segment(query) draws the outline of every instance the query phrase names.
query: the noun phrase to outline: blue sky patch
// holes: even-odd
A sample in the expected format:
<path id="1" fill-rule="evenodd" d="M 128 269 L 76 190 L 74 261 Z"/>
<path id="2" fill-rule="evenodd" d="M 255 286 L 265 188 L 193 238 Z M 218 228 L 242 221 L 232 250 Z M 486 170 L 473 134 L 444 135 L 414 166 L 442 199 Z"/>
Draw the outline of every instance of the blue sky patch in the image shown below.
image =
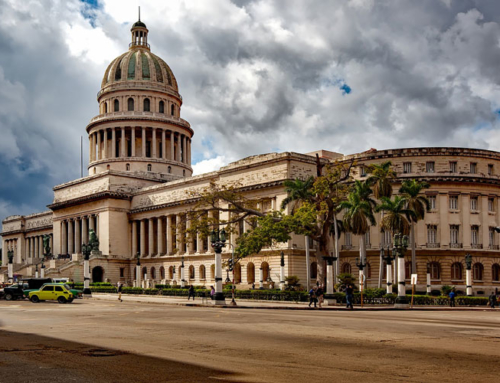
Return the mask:
<path id="1" fill-rule="evenodd" d="M 90 24 L 95 29 L 96 11 L 99 7 L 99 5 L 98 0 L 81 0 L 79 1 L 85 4 L 85 5 L 81 12 L 85 19 L 89 20 Z"/>
<path id="2" fill-rule="evenodd" d="M 341 87 L 340 85 L 340 90 L 344 91 L 343 92 L 343 95 L 348 94 L 352 93 L 351 92 L 351 87 L 350 87 L 346 84 L 344 83 Z"/>

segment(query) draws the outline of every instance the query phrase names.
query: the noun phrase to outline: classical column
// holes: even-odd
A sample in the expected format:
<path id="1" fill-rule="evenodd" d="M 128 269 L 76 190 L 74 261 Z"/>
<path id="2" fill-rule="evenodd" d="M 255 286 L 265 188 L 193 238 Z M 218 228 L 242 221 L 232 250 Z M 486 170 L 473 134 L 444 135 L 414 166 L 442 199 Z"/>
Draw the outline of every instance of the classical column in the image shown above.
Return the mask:
<path id="1" fill-rule="evenodd" d="M 177 148 L 177 160 L 178 162 L 182 162 L 182 158 L 181 154 L 182 148 L 181 150 L 182 144 L 182 135 L 180 134 L 178 135 Z"/>
<path id="2" fill-rule="evenodd" d="M 176 243 L 175 247 L 177 248 L 177 254 L 179 254 L 183 253 L 182 245 L 181 232 L 181 215 L 179 214 L 177 215 L 176 216 L 176 224 L 175 228 L 176 238 Z"/>
<path id="3" fill-rule="evenodd" d="M 189 139 L 188 142 L 188 146 L 187 153 L 188 151 L 187 161 L 188 165 L 191 165 L 191 139 Z"/>
<path id="4" fill-rule="evenodd" d="M 194 239 L 192 236 L 192 234 L 187 232 L 191 227 L 191 221 L 188 215 L 186 215 L 186 232 L 188 243 L 188 254 L 192 254 L 195 252 L 194 249 Z"/>
<path id="5" fill-rule="evenodd" d="M 203 242 L 201 233 L 198 231 L 196 235 L 196 240 L 197 244 L 196 249 L 197 249 L 197 253 L 202 253 L 203 251 Z"/>
<path id="6" fill-rule="evenodd" d="M 53 248 L 54 250 L 53 243 L 53 234 L 50 234 L 49 237 L 49 245 L 51 249 L 52 254 L 53 252 Z"/>
<path id="7" fill-rule="evenodd" d="M 75 253 L 79 254 L 80 252 L 81 254 L 81 237 L 80 224 L 80 220 L 81 219 L 77 218 L 75 220 Z"/>
<path id="8" fill-rule="evenodd" d="M 173 215 L 169 215 L 165 218 L 167 218 L 167 225 L 166 234 L 167 242 L 166 240 L 167 248 L 167 255 L 171 255 L 173 252 L 173 243 L 172 239 L 173 237 L 173 233 L 172 231 L 173 227 L 172 221 L 174 216 Z"/>
<path id="9" fill-rule="evenodd" d="M 131 156 L 134 157 L 136 156 L 136 146 L 135 127 L 131 127 Z"/>
<path id="10" fill-rule="evenodd" d="M 87 244 L 88 244 L 88 223 L 88 219 L 87 217 L 83 217 L 82 222 L 82 243 Z"/>
<path id="11" fill-rule="evenodd" d="M 103 132 L 103 137 L 104 155 L 104 159 L 110 158 L 108 148 L 108 138 L 107 129 L 104 129 Z"/>
<path id="12" fill-rule="evenodd" d="M 39 257 L 42 258 L 44 253 L 43 246 L 43 236 L 39 236 Z"/>
<path id="13" fill-rule="evenodd" d="M 112 129 L 112 145 L 111 150 L 112 152 L 110 158 L 115 158 L 116 156 L 116 129 L 114 126 Z"/>
<path id="14" fill-rule="evenodd" d="M 96 160 L 100 160 L 101 158 L 101 131 L 97 131 L 96 133 L 97 145 L 97 151 Z"/>
<path id="15" fill-rule="evenodd" d="M 73 221 L 70 219 L 68 222 L 68 252 L 69 254 L 73 254 L 74 252 L 74 236 Z"/>
<path id="16" fill-rule="evenodd" d="M 183 147 L 182 153 L 182 157 L 183 163 L 187 164 L 187 136 L 183 135 L 182 138 L 182 149 Z"/>
<path id="17" fill-rule="evenodd" d="M 157 158 L 157 149 L 156 132 L 156 128 L 153 127 L 152 130 L 152 144 L 151 142 L 152 150 L 152 158 Z"/>
<path id="18" fill-rule="evenodd" d="M 121 127 L 121 133 L 120 148 L 121 146 L 120 153 L 120 157 L 127 157 L 126 138 L 126 136 L 125 127 Z"/>
<path id="19" fill-rule="evenodd" d="M 151 257 L 155 254 L 154 241 L 154 234 L 155 236 L 154 229 L 154 219 L 150 217 L 149 222 L 148 238 L 149 240 L 149 256 Z"/>
<path id="20" fill-rule="evenodd" d="M 140 249 L 141 257 L 147 255 L 146 252 L 146 227 L 145 220 L 141 220 L 140 223 Z"/>
<path id="21" fill-rule="evenodd" d="M 28 238 L 30 239 L 30 258 L 33 258 L 34 256 L 34 238 L 32 237 Z"/>
<path id="22" fill-rule="evenodd" d="M 163 159 L 167 159 L 166 148 L 166 132 L 163 128 L 162 130 L 162 137 L 161 135 L 162 143 L 162 157 Z"/>
<path id="23" fill-rule="evenodd" d="M 67 234 L 68 236 L 67 229 L 67 223 L 66 221 L 62 221 L 61 224 L 61 230 L 62 236 L 61 234 L 62 240 L 62 246 L 61 253 L 63 254 L 67 254 L 68 252 L 68 247 Z"/>
<path id="24" fill-rule="evenodd" d="M 37 236 L 35 236 L 35 251 L 34 255 L 35 253 L 35 258 L 38 258 L 39 256 L 39 237 Z"/>
<path id="25" fill-rule="evenodd" d="M 175 161 L 175 155 L 174 157 L 175 151 L 175 146 L 174 139 L 175 141 L 175 136 L 173 131 L 170 131 L 171 146 L 170 155 L 170 159 L 174 161 Z"/>
<path id="26" fill-rule="evenodd" d="M 89 136 L 89 161 L 92 162 L 93 160 L 93 136 L 91 133 Z"/>
<path id="27" fill-rule="evenodd" d="M 135 257 L 138 250 L 137 247 L 137 221 L 133 220 L 135 221 L 132 221 L 132 250 L 131 252 L 132 258 Z"/>
<path id="28" fill-rule="evenodd" d="M 157 235 L 158 251 L 158 255 L 161 255 L 165 253 L 164 244 L 164 239 L 165 235 L 164 234 L 163 221 L 163 217 L 159 216 L 157 222 Z"/>
<path id="29" fill-rule="evenodd" d="M 146 128 L 144 127 L 141 128 L 142 134 L 142 150 L 141 157 L 146 157 Z"/>
<path id="30" fill-rule="evenodd" d="M 89 218 L 89 231 L 91 230 L 95 231 L 96 230 L 95 225 L 94 217 L 95 218 L 93 215 L 90 215 Z"/>

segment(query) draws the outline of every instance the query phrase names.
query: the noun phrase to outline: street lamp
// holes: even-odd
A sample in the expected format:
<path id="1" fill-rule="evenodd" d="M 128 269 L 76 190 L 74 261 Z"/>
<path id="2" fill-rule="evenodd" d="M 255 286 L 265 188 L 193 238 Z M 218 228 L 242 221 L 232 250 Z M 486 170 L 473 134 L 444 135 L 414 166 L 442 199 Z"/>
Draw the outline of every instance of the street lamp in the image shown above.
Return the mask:
<path id="1" fill-rule="evenodd" d="M 92 251 L 92 245 L 90 244 L 82 244 L 82 252 L 84 256 L 84 285 L 83 296 L 87 297 L 91 297 L 90 282 L 90 274 L 89 263 L 90 255 Z"/>
<path id="2" fill-rule="evenodd" d="M 472 255 L 468 253 L 465 255 L 466 273 L 466 294 L 467 296 L 471 296 L 473 295 L 472 284 Z"/>
<path id="3" fill-rule="evenodd" d="M 215 254 L 215 290 L 214 301 L 216 305 L 224 305 L 226 304 L 224 295 L 222 289 L 222 262 L 221 258 L 222 248 L 225 247 L 226 237 L 226 233 L 224 229 L 220 230 L 218 229 L 212 231 L 211 236 L 211 244 L 214 250 Z"/>
<path id="4" fill-rule="evenodd" d="M 228 270 L 232 272 L 232 299 L 230 305 L 233 306 L 237 306 L 237 305 L 235 301 L 235 271 L 234 250 L 234 245 L 232 244 L 228 244 L 231 246 L 232 250 L 231 258 L 229 259 L 228 260 Z M 226 281 L 227 283 L 229 278 L 227 278 Z"/>
<path id="5" fill-rule="evenodd" d="M 393 278 L 392 277 L 392 263 L 394 260 L 396 256 L 392 251 L 392 254 L 388 245 L 387 250 L 387 256 L 384 252 L 384 248 L 382 246 L 380 250 L 380 255 L 382 259 L 382 260 L 386 262 L 386 273 L 387 275 L 386 280 L 387 284 L 386 291 L 387 295 L 392 293 Z"/>
<path id="6" fill-rule="evenodd" d="M 404 258 L 406 251 L 408 247 L 408 236 L 399 233 L 394 236 L 394 242 L 393 253 L 397 254 L 398 260 L 398 296 L 395 303 L 395 308 L 406 308 L 410 305 L 406 296 L 405 281 L 405 263 Z"/>
<path id="7" fill-rule="evenodd" d="M 359 279 L 361 298 L 361 307 L 363 307 L 363 299 L 364 281 L 364 271 L 363 273 L 364 268 L 366 265 L 366 260 L 361 259 L 357 257 L 355 260 L 356 265 L 359 269 Z"/>

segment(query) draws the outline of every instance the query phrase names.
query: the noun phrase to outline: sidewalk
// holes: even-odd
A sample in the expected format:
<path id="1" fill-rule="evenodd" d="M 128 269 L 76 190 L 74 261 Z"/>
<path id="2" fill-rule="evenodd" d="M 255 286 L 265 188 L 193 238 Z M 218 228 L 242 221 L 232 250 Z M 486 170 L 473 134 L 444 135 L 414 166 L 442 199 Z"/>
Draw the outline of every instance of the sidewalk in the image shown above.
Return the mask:
<path id="1" fill-rule="evenodd" d="M 188 301 L 186 297 L 161 296 L 122 294 L 122 300 L 125 302 L 135 302 L 174 305 L 194 307 L 241 309 L 304 310 L 315 311 L 319 310 L 324 311 L 349 311 L 343 304 L 334 306 L 324 306 L 321 308 L 308 307 L 308 302 L 292 302 L 272 301 L 236 300 L 237 306 L 230 306 L 231 299 L 226 299 L 226 305 L 214 305 L 210 299 L 202 300 L 202 298 L 198 298 L 194 301 Z M 410 310 L 419 311 L 494 311 L 499 309 L 492 309 L 488 306 L 462 307 L 451 308 L 447 306 L 415 306 Z M 360 305 L 355 305 L 354 310 L 373 311 L 386 311 L 395 310 L 399 311 L 402 309 L 396 309 L 391 305 L 365 305 L 362 309 Z M 118 294 L 97 293 L 93 293 L 90 299 L 112 301 L 117 301 Z"/>

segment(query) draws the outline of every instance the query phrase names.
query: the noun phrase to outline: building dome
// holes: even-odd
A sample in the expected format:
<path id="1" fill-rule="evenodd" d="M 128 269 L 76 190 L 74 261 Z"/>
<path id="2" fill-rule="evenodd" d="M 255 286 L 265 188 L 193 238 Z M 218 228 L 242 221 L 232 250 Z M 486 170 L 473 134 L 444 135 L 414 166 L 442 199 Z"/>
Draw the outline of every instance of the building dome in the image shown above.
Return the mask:
<path id="1" fill-rule="evenodd" d="M 172 71 L 165 61 L 156 55 L 150 52 L 149 46 L 143 45 L 131 45 L 131 47 L 129 51 L 119 56 L 113 60 L 106 70 L 102 81 L 101 88 L 118 83 L 129 82 L 146 81 L 178 92 L 178 84 Z"/>

